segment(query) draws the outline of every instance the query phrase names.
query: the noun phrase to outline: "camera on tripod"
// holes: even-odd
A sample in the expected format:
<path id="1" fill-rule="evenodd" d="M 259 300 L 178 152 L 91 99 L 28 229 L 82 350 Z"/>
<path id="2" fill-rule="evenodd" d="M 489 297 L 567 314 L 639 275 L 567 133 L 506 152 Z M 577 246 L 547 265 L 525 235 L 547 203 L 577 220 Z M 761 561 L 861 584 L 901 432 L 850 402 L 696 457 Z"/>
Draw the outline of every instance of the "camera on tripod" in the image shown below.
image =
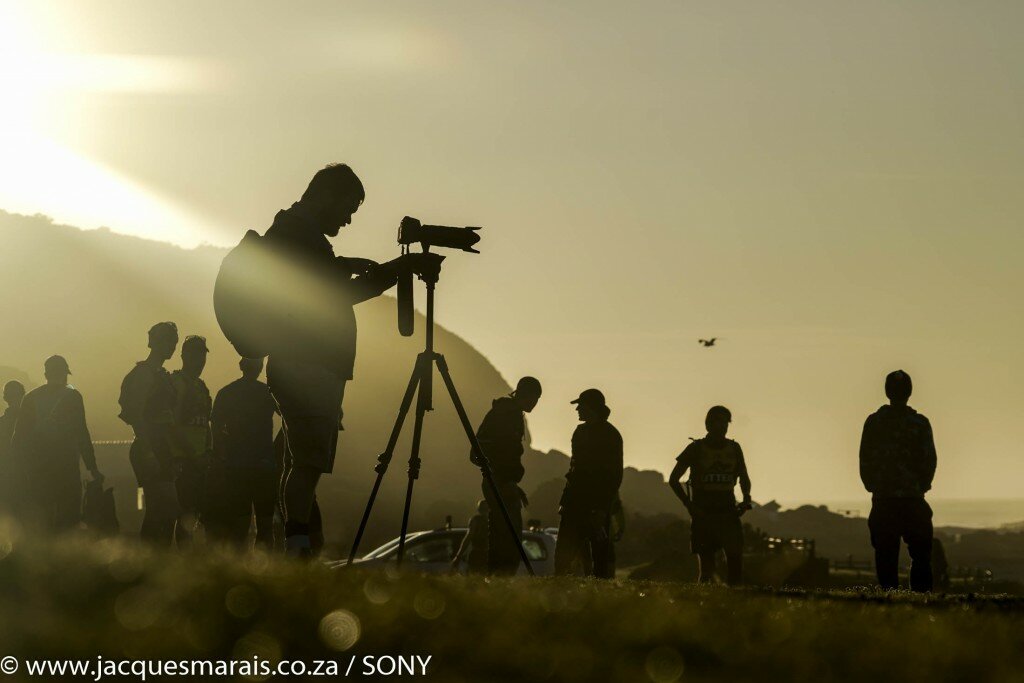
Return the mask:
<path id="1" fill-rule="evenodd" d="M 403 255 L 409 253 L 410 245 L 419 243 L 423 251 L 422 259 L 415 269 L 411 268 L 406 270 L 399 276 L 397 286 L 397 308 L 399 333 L 403 336 L 410 336 L 414 333 L 413 278 L 414 274 L 425 281 L 431 289 L 437 281 L 444 256 L 431 253 L 429 248 L 436 247 L 459 249 L 472 253 L 481 253 L 472 247 L 480 240 L 479 227 L 457 227 L 434 225 L 424 225 L 417 219 L 407 216 L 402 219 L 399 227 L 397 241 L 401 246 Z"/>
<path id="2" fill-rule="evenodd" d="M 478 227 L 457 227 L 426 225 L 411 217 L 404 217 L 399 228 L 398 241 L 402 250 L 398 281 L 398 325 L 402 336 L 413 335 L 414 320 L 413 299 L 413 275 L 424 281 L 426 288 L 426 325 L 423 351 L 418 355 L 389 439 L 374 468 L 377 475 L 349 553 L 349 565 L 353 564 L 383 480 L 394 454 L 404 422 L 415 400 L 415 415 L 408 470 L 408 481 L 396 562 L 401 567 L 409 523 L 414 482 L 419 478 L 421 464 L 420 447 L 425 414 L 433 409 L 433 374 L 435 367 L 443 380 L 471 448 L 471 463 L 480 469 L 485 483 L 495 500 L 490 515 L 500 514 L 508 531 L 507 538 L 513 542 L 528 574 L 534 574 L 529 557 L 518 539 L 521 525 L 513 521 L 498 491 L 488 459 L 481 446 L 457 390 L 444 356 L 436 351 L 434 345 L 434 308 L 435 290 L 444 256 L 430 251 L 431 247 L 443 247 L 478 253 L 473 247 L 480 239 Z M 422 253 L 410 254 L 410 244 L 421 244 Z"/>

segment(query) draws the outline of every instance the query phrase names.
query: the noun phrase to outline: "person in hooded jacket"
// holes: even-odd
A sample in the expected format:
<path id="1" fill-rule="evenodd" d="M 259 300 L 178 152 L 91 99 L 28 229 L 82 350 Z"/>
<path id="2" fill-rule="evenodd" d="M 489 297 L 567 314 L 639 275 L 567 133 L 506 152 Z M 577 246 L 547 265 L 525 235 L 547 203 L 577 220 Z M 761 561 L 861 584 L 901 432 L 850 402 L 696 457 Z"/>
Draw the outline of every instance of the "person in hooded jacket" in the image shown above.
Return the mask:
<path id="1" fill-rule="evenodd" d="M 561 517 L 555 555 L 555 574 L 562 575 L 577 573 L 590 573 L 599 578 L 612 578 L 614 574 L 614 555 L 610 525 L 623 474 L 623 440 L 617 429 L 607 421 L 611 411 L 606 404 L 604 395 L 598 389 L 586 389 L 574 400 L 581 424 L 577 426 L 572 438 L 572 454 L 559 509 Z"/>
<path id="2" fill-rule="evenodd" d="M 514 575 L 520 562 L 519 545 L 521 541 L 522 509 L 527 499 L 518 485 L 526 472 L 521 462 L 525 427 L 524 414 L 533 411 L 543 391 L 537 379 L 528 376 L 520 379 L 515 390 L 508 396 L 495 399 L 477 431 L 477 438 L 491 468 L 494 485 L 516 529 L 517 536 L 513 538 L 502 515 L 494 492 L 485 480 L 481 484 L 488 511 L 488 573 L 499 575 Z"/>
<path id="3" fill-rule="evenodd" d="M 868 524 L 875 555 L 876 569 L 879 583 L 883 589 L 895 589 L 899 585 L 898 562 L 901 539 L 906 542 L 911 560 L 910 588 L 919 592 L 931 592 L 933 581 L 931 563 L 933 535 L 932 511 L 925 499 L 925 494 L 931 487 L 937 460 L 932 429 L 929 420 L 907 404 L 912 392 L 912 380 L 906 372 L 897 369 L 885 378 L 885 392 L 890 402 L 868 417 L 865 423 L 860 448 L 860 476 L 865 487 L 872 495 L 872 506 Z"/>

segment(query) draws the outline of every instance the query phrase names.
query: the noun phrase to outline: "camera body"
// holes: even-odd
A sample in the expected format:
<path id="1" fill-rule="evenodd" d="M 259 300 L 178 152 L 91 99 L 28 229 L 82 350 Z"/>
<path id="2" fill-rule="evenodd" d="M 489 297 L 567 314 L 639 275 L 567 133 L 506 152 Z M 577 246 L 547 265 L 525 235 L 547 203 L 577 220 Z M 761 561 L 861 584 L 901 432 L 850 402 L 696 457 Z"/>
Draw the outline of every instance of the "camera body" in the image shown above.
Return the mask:
<path id="1" fill-rule="evenodd" d="M 424 225 L 417 219 L 407 216 L 402 219 L 399 227 L 397 239 L 404 253 L 408 253 L 410 245 L 419 243 L 424 253 L 417 255 L 416 267 L 409 267 L 399 275 L 397 285 L 397 320 L 399 331 L 402 336 L 411 336 L 414 332 L 413 279 L 414 274 L 425 281 L 431 294 L 440 274 L 440 269 L 444 256 L 429 252 L 431 247 L 440 247 L 458 249 L 472 253 L 480 253 L 472 247 L 480 240 L 479 227 L 457 227 L 433 225 Z"/>
<path id="2" fill-rule="evenodd" d="M 398 233 L 398 243 L 405 246 L 417 243 L 421 244 L 424 251 L 428 251 L 431 246 L 459 249 L 473 253 L 480 253 L 472 247 L 480 240 L 479 231 L 481 227 L 456 227 L 433 225 L 424 225 L 417 219 L 407 216 L 401 220 Z"/>

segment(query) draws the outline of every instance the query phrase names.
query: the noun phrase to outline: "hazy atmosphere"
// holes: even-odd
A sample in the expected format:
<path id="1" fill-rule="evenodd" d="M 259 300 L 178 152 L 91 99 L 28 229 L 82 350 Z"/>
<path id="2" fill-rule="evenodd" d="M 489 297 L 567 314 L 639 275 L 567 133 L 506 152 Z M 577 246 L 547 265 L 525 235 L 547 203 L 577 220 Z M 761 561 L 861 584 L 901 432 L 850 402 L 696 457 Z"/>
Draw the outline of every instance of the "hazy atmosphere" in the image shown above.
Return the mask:
<path id="1" fill-rule="evenodd" d="M 528 422 L 535 447 L 567 449 L 577 419 L 568 402 L 590 385 L 603 390 L 625 441 L 625 465 L 667 472 L 689 437 L 701 436 L 706 408 L 722 402 L 735 413 L 731 435 L 744 446 L 756 500 L 817 501 L 865 498 L 857 473 L 857 446 L 864 417 L 885 401 L 881 385 L 886 372 L 901 367 L 915 378 L 913 404 L 933 421 L 939 461 L 933 494 L 938 498 L 1017 498 L 1024 473 L 1018 430 L 1024 408 L 1020 304 L 1024 158 L 1022 5 L 1009 2 L 597 2 L 496 4 L 473 2 L 57 2 L 0 0 L 0 209 L 191 246 L 235 244 L 247 228 L 266 229 L 276 212 L 297 199 L 314 171 L 333 160 L 351 164 L 367 188 L 366 202 L 335 243 L 338 253 L 386 260 L 399 253 L 393 237 L 404 214 L 433 223 L 484 226 L 480 255 L 451 254 L 438 290 L 438 322 L 474 346 L 511 384 L 523 373 L 540 377 L 546 392 Z M 17 320 L 18 326 L 52 325 L 43 309 L 38 320 Z M 713 349 L 696 342 L 713 335 L 721 339 Z M 61 334 L 74 335 L 74 320 L 64 319 Z"/>

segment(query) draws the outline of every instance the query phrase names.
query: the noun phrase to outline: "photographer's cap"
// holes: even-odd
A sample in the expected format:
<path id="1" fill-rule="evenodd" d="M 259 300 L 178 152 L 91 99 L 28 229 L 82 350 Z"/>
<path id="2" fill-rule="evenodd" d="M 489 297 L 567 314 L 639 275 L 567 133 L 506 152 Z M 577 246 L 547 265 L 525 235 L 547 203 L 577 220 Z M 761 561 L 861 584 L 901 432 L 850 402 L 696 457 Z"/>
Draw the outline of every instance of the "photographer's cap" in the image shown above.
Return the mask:
<path id="1" fill-rule="evenodd" d="M 597 407 L 602 407 L 606 405 L 604 396 L 602 392 L 594 388 L 583 390 L 578 398 L 570 402 L 572 404 L 576 404 L 587 405 Z"/>
<path id="2" fill-rule="evenodd" d="M 44 368 L 45 372 L 62 372 L 70 375 L 71 373 L 69 366 L 65 358 L 59 355 L 51 355 L 44 363 Z"/>

